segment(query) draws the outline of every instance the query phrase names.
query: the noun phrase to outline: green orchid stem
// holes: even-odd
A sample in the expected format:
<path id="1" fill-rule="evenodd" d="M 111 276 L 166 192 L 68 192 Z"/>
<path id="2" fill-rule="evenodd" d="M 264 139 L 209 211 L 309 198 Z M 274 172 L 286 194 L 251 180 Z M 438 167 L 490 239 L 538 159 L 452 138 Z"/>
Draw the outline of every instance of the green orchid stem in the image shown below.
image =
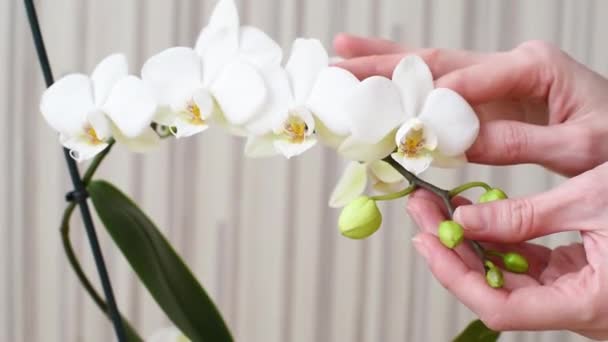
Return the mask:
<path id="1" fill-rule="evenodd" d="M 455 188 L 449 191 L 450 198 L 451 197 L 453 197 L 463 192 L 476 187 L 480 187 L 483 188 L 487 191 L 491 190 L 492 188 L 486 183 L 478 181 L 474 181 L 476 182 L 472 182 L 466 183 Z"/>
<path id="2" fill-rule="evenodd" d="M 416 188 L 416 186 L 415 185 L 411 185 L 405 189 L 401 191 L 390 194 L 374 196 L 370 197 L 372 200 L 379 201 L 383 201 L 396 199 L 407 196 L 408 195 L 413 192 Z"/>
<path id="3" fill-rule="evenodd" d="M 106 302 L 97 291 L 85 273 L 77 257 L 70 240 L 70 219 L 76 207 L 76 203 L 71 201 L 65 209 L 62 218 L 60 229 L 64 251 L 72 268 L 81 284 L 98 307 L 104 314 L 108 315 L 108 308 Z M 102 162 L 110 151 L 115 142 L 113 138 L 108 141 L 108 147 L 96 156 L 87 169 L 83 177 L 83 181 L 86 186 L 90 181 Z M 123 317 L 122 319 L 129 336 L 142 341 L 143 339 L 139 337 L 128 321 Z"/>
<path id="4" fill-rule="evenodd" d="M 489 256 L 493 256 L 497 257 L 502 258 L 504 257 L 504 253 L 501 253 L 497 251 L 489 250 L 485 250 L 485 254 Z"/>
<path id="5" fill-rule="evenodd" d="M 442 189 L 419 178 L 415 175 L 407 170 L 389 155 L 382 160 L 388 163 L 404 177 L 410 183 L 410 187 L 417 188 L 423 188 L 439 196 L 443 201 L 447 209 L 449 218 L 452 219 L 455 209 L 451 201 L 452 198 L 451 191 Z M 486 256 L 485 250 L 481 244 L 474 240 L 468 240 L 474 250 L 480 259 L 483 265 L 486 259 L 485 254 Z M 467 184 L 478 183 L 482 183 L 480 182 L 473 182 Z"/>

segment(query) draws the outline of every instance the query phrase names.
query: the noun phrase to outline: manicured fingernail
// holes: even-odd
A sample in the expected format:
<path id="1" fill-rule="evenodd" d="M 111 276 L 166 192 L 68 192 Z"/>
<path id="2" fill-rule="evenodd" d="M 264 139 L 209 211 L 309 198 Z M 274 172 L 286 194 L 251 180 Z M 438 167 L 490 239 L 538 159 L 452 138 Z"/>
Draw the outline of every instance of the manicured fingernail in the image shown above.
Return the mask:
<path id="1" fill-rule="evenodd" d="M 428 248 L 424 242 L 419 236 L 414 236 L 416 237 L 412 238 L 412 242 L 415 248 L 420 255 L 426 259 L 428 259 L 429 255 Z"/>

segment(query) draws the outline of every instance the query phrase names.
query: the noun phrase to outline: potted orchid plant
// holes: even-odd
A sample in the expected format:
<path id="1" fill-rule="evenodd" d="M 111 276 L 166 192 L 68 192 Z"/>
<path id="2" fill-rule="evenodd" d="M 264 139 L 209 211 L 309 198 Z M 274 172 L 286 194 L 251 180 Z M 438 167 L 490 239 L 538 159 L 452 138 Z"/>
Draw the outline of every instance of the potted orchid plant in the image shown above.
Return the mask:
<path id="1" fill-rule="evenodd" d="M 344 236 L 355 239 L 367 238 L 381 227 L 382 215 L 375 202 L 403 198 L 419 188 L 430 190 L 443 199 L 450 215 L 454 212 L 451 198 L 473 187 L 485 188 L 481 202 L 505 199 L 505 193 L 482 182 L 467 183 L 450 190 L 441 189 L 418 176 L 430 167 L 457 167 L 466 164 L 465 152 L 476 139 L 480 123 L 473 109 L 459 94 L 449 89 L 434 87 L 433 76 L 424 61 L 416 55 L 403 57 L 390 78 L 375 76 L 361 81 L 348 71 L 332 66 L 327 52 L 318 39 L 295 39 L 285 63 L 280 46 L 258 28 L 240 25 L 237 9 L 233 0 L 219 0 L 206 26 L 193 47 L 171 47 L 150 57 L 137 74 L 130 74 L 125 55 L 115 53 L 103 59 L 89 75 L 77 73 L 67 75 L 53 83 L 32 2 L 26 1 L 36 44 L 48 87 L 40 99 L 40 112 L 51 128 L 57 131 L 60 143 L 65 149 L 69 165 L 90 161 L 83 179 L 70 167 L 77 191 L 71 192 L 61 228 L 66 255 L 82 285 L 102 311 L 114 322 L 119 340 L 138 341 L 144 340 L 116 308 L 94 232 L 90 237 L 104 287 L 105 300 L 95 289 L 81 267 L 69 242 L 70 218 L 78 204 L 86 218 L 86 197 L 90 199 L 104 226 L 143 284 L 174 325 L 161 330 L 147 341 L 231 341 L 232 337 L 218 310 L 187 266 L 155 225 L 128 196 L 107 181 L 94 179 L 95 172 L 116 143 L 138 153 L 153 149 L 166 139 L 190 138 L 214 127 L 247 139 L 243 154 L 253 158 L 281 155 L 287 158 L 295 157 L 321 144 L 331 147 L 343 158 L 350 160 L 328 201 L 331 207 L 343 208 L 337 225 Z M 467 241 L 476 251 L 485 270 L 488 285 L 500 289 L 504 281 L 496 259 L 510 272 L 526 272 L 528 267 L 524 257 L 515 253 L 497 254 L 475 241 Z M 463 228 L 455 221 L 443 221 L 438 228 L 438 234 L 445 247 L 453 248 L 463 242 Z M 479 321 L 474 321 L 455 341 L 495 341 L 499 334 L 488 329 Z M 374 194 L 363 195 L 369 187 Z"/>

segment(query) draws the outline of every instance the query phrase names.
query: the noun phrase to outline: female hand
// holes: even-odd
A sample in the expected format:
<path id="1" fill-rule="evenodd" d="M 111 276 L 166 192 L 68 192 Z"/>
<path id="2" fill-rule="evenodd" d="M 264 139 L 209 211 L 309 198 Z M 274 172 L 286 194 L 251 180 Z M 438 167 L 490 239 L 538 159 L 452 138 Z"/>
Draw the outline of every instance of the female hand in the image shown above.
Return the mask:
<path id="1" fill-rule="evenodd" d="M 546 43 L 537 41 L 527 42 L 510 51 L 493 53 L 482 53 L 458 50 L 432 49 L 404 49 L 397 44 L 382 40 L 360 38 L 342 34 L 336 37 L 334 44 L 337 52 L 347 60 L 336 65 L 349 70 L 361 78 L 377 75 L 390 76 L 395 66 L 404 54 L 418 54 L 425 60 L 434 75 L 436 86 L 453 89 L 475 106 L 482 122 L 479 137 L 466 155 L 473 162 L 496 165 L 527 163 L 536 163 L 567 176 L 577 175 L 608 160 L 608 118 L 608 80 L 578 63 L 560 50 Z"/>
<path id="2" fill-rule="evenodd" d="M 414 246 L 426 260 L 436 278 L 463 303 L 478 315 L 485 324 L 495 330 L 570 330 L 590 338 L 608 339 L 608 209 L 608 162 L 590 171 L 586 172 L 547 192 L 523 198 L 503 200 L 474 206 L 460 197 L 454 200 L 459 205 L 455 212 L 454 219 L 462 224 L 467 238 L 483 241 L 486 248 L 501 251 L 515 251 L 527 257 L 530 265 L 529 274 L 516 274 L 505 272 L 505 288 L 496 290 L 486 284 L 480 261 L 471 248 L 464 244 L 453 251 L 444 247 L 434 235 L 440 222 L 446 219 L 441 200 L 429 192 L 418 191 L 412 195 L 408 203 L 408 212 L 423 231 L 413 239 Z M 580 231 L 583 242 L 551 249 L 524 241 L 537 237 L 565 231 Z"/>

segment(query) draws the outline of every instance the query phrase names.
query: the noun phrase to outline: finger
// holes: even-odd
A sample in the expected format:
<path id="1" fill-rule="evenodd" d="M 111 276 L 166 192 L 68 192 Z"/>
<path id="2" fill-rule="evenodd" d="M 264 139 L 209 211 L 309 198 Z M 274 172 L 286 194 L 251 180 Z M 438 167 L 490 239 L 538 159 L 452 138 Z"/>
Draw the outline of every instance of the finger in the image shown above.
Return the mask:
<path id="1" fill-rule="evenodd" d="M 442 285 L 451 292 L 465 305 L 477 314 L 491 329 L 499 331 L 512 330 L 531 330 L 564 328 L 573 324 L 583 311 L 584 307 L 575 295 L 575 291 L 568 289 L 560 289 L 550 286 L 532 286 L 524 287 L 511 291 L 493 289 L 487 285 L 483 276 L 467 267 L 459 257 L 452 251 L 443 247 L 436 237 L 422 232 L 416 236 L 413 241 L 415 247 L 426 260 L 433 274 Z"/>
<path id="2" fill-rule="evenodd" d="M 564 274 L 577 272 L 582 269 L 588 264 L 587 261 L 585 249 L 581 243 L 573 243 L 569 245 L 557 247 L 550 256 L 549 264 L 540 276 L 540 280 L 545 284 L 551 284 Z"/>
<path id="3" fill-rule="evenodd" d="M 394 69 L 399 62 L 404 56 L 412 54 L 420 56 L 429 67 L 434 78 L 436 79 L 451 71 L 461 68 L 468 67 L 485 60 L 491 55 L 463 50 L 433 49 L 412 49 L 401 53 L 382 55 L 375 55 L 348 59 L 335 65 L 348 70 L 361 79 L 376 75 L 391 77 Z"/>
<path id="4" fill-rule="evenodd" d="M 448 216 L 444 205 L 441 199 L 433 193 L 421 189 L 410 195 L 408 202 L 407 209 L 409 214 L 423 231 L 437 236 L 438 224 Z M 483 243 L 484 248 L 502 253 L 507 252 L 516 252 L 526 257 L 529 264 L 528 274 L 535 279 L 539 279 L 540 274 L 544 271 L 551 254 L 551 249 L 544 246 L 531 243 L 507 244 Z M 466 261 L 469 266 L 473 265 L 476 269 L 480 270 L 479 263 L 479 257 L 471 251 L 468 258 L 472 258 L 472 261 Z M 452 200 L 458 205 L 464 205 L 472 203 L 464 197 L 457 197 Z"/>
<path id="5" fill-rule="evenodd" d="M 455 210 L 454 219 L 462 225 L 465 231 L 465 236 L 472 239 L 489 242 L 511 243 L 522 242 L 538 237 L 564 231 L 581 230 L 590 230 L 596 228 L 590 225 L 580 225 L 584 222 L 586 211 L 576 211 L 571 208 L 582 205 L 579 200 L 579 196 L 588 196 L 573 177 L 573 179 L 549 191 L 527 197 L 508 199 L 481 204 L 460 206 Z"/>
<path id="6" fill-rule="evenodd" d="M 334 49 L 338 55 L 344 58 L 350 58 L 373 55 L 395 54 L 403 51 L 403 47 L 396 43 L 388 40 L 373 38 L 367 38 L 343 33 L 339 33 L 334 39 L 333 43 Z"/>
<path id="7" fill-rule="evenodd" d="M 526 163 L 540 164 L 551 169 L 558 169 L 562 172 L 569 173 L 575 173 L 586 160 L 585 154 L 579 152 L 588 148 L 587 139 L 580 138 L 587 135 L 582 128 L 572 124 L 561 124 L 549 126 L 543 126 L 508 120 L 484 121 L 480 126 L 479 134 L 475 142 L 467 152 L 468 159 L 473 162 L 492 165 L 506 165 Z M 569 163 L 564 163 L 565 159 Z"/>

